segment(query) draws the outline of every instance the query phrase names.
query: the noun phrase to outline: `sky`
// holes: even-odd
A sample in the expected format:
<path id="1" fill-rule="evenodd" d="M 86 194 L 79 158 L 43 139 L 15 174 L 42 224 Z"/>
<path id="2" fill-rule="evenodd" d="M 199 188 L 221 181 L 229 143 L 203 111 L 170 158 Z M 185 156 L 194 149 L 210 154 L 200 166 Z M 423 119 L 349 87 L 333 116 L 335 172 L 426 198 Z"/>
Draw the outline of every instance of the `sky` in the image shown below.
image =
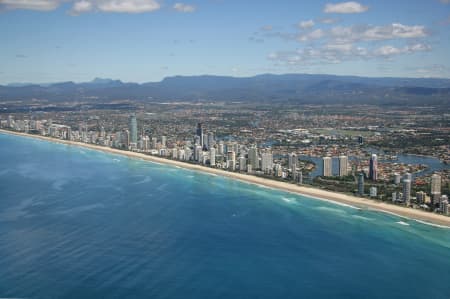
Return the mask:
<path id="1" fill-rule="evenodd" d="M 450 78 L 450 0 L 369 0 L 342 2 L 337 1 L 267 0 L 188 0 L 181 2 L 166 0 L 0 0 L 0 84 L 23 82 L 40 83 L 69 81 L 86 82 L 96 77 L 118 79 L 127 82 L 144 82 L 159 81 L 168 76 L 209 74 L 245 77 L 265 73 L 300 73 L 350 75 L 374 77 L 435 77 Z"/>

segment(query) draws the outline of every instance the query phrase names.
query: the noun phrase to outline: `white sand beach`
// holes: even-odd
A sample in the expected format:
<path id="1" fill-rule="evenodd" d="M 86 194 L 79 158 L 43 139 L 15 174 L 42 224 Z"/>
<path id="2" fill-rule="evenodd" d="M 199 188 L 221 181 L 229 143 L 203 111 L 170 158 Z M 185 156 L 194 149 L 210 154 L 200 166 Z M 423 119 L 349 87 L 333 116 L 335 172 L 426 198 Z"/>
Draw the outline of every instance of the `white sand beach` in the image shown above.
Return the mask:
<path id="1" fill-rule="evenodd" d="M 236 172 L 229 172 L 224 170 L 211 168 L 199 165 L 192 164 L 134 152 L 120 150 L 102 146 L 58 139 L 42 136 L 4 130 L 0 129 L 1 133 L 11 134 L 33 138 L 70 145 L 78 146 L 100 151 L 126 156 L 132 158 L 136 158 L 145 160 L 203 172 L 227 177 L 245 182 L 303 195 L 321 200 L 332 201 L 341 204 L 349 205 L 364 209 L 380 211 L 406 218 L 417 220 L 422 223 L 424 222 L 441 226 L 450 227 L 450 217 L 419 210 L 368 199 L 332 192 L 310 187 L 300 186 L 286 182 L 281 182 Z"/>

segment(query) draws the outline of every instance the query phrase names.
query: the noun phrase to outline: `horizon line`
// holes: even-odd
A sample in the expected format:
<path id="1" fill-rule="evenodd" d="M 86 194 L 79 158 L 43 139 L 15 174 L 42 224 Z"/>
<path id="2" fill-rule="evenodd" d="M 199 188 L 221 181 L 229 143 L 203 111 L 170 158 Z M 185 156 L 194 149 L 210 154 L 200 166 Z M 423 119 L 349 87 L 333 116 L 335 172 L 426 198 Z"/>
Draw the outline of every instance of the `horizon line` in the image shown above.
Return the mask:
<path id="1" fill-rule="evenodd" d="M 67 83 L 81 84 L 86 83 L 91 83 L 97 80 L 102 80 L 119 81 L 125 84 L 139 84 L 139 85 L 151 83 L 159 83 L 169 78 L 184 77 L 218 77 L 229 78 L 244 79 L 253 78 L 261 76 L 279 76 L 298 75 L 321 76 L 346 77 L 362 78 L 373 79 L 421 79 L 425 80 L 429 79 L 434 80 L 450 80 L 450 77 L 418 77 L 410 76 L 412 77 L 402 76 L 372 76 L 350 75 L 342 75 L 326 73 L 291 73 L 261 73 L 249 76 L 224 75 L 216 74 L 207 74 L 207 73 L 195 75 L 187 75 L 177 74 L 164 77 L 158 81 L 125 81 L 121 79 L 115 79 L 107 77 L 94 76 L 92 80 L 88 81 L 84 81 L 66 80 L 50 82 L 22 82 L 18 81 L 5 83 L 0 83 L 0 86 L 9 87 L 23 87 L 27 86 L 36 85 L 44 87 L 48 85 Z M 20 86 L 13 86 L 15 85 L 22 85 Z"/>

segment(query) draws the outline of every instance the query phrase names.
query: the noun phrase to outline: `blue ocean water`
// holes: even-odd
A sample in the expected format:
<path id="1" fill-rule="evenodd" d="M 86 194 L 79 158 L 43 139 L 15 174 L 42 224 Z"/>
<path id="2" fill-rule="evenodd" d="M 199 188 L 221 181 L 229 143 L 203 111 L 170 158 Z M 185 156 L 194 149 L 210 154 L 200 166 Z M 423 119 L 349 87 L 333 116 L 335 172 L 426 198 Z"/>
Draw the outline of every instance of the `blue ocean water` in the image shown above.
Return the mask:
<path id="1" fill-rule="evenodd" d="M 89 150 L 27 138 L 0 134 L 0 297 L 29 298 L 446 298 L 450 298 L 450 230 L 426 225 L 377 212 L 364 211 L 239 182 L 225 178 Z"/>

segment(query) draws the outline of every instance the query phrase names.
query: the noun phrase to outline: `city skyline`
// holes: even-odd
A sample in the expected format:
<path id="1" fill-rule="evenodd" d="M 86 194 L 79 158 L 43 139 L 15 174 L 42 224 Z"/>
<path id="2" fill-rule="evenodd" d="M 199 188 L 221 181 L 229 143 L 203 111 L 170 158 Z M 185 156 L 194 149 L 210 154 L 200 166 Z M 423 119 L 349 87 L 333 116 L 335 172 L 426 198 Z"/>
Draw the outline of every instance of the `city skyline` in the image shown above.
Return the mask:
<path id="1" fill-rule="evenodd" d="M 450 2 L 443 0 L 421 1 L 357 1 L 341 2 L 337 1 L 279 2 L 260 1 L 256 7 L 253 3 L 239 3 L 235 1 L 188 1 L 184 2 L 147 0 L 91 0 L 73 1 L 45 0 L 41 1 L 25 0 L 20 1 L 0 0 L 2 42 L 0 84 L 19 82 L 44 83 L 66 81 L 84 82 L 96 77 L 105 77 L 135 82 L 159 81 L 165 77 L 176 75 L 197 75 L 206 74 L 245 77 L 263 73 L 307 73 L 385 77 L 450 77 L 450 65 L 448 61 L 450 13 Z"/>

